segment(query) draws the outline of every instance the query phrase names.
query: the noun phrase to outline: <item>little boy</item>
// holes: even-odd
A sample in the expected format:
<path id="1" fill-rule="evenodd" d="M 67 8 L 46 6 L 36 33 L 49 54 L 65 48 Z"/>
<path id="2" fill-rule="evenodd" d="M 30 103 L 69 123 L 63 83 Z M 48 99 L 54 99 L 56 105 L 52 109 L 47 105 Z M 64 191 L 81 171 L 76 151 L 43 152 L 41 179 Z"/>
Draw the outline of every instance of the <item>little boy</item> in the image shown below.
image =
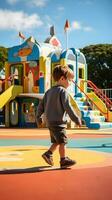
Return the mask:
<path id="1" fill-rule="evenodd" d="M 38 126 L 42 121 L 41 116 L 44 113 L 46 120 L 47 127 L 49 128 L 51 140 L 52 145 L 50 147 L 42 156 L 47 163 L 52 166 L 53 164 L 53 153 L 56 149 L 58 145 L 59 147 L 60 163 L 60 167 L 63 168 L 69 167 L 75 164 L 77 162 L 67 157 L 66 156 L 66 150 L 67 138 L 66 134 L 67 114 L 68 114 L 72 121 L 73 121 L 79 126 L 81 126 L 81 121 L 79 117 L 76 114 L 70 103 L 69 99 L 69 95 L 66 89 L 68 88 L 70 84 L 74 77 L 73 71 L 67 66 L 63 66 L 59 65 L 55 67 L 53 71 L 53 77 L 55 82 L 56 80 L 56 85 L 54 86 L 46 92 L 43 99 L 40 103 L 37 109 L 37 113 L 36 118 L 37 116 L 37 122 Z"/>

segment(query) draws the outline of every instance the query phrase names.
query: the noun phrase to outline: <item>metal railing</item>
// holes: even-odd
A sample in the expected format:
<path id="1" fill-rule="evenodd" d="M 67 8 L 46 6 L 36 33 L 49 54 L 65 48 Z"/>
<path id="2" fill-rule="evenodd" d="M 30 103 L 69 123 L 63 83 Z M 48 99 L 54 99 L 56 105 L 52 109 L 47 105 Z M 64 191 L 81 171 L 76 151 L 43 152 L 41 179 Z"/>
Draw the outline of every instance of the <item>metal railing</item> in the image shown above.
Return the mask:
<path id="1" fill-rule="evenodd" d="M 106 89 L 100 89 L 102 93 L 112 101 L 112 88 L 108 88 Z M 94 90 L 90 87 L 87 87 L 87 91 L 89 92 Z"/>
<path id="2" fill-rule="evenodd" d="M 102 90 L 97 87 L 92 81 L 88 80 L 86 81 L 82 81 L 84 82 L 88 84 L 88 85 L 95 93 L 101 100 L 102 98 L 102 100 L 106 105 L 109 110 L 112 106 L 112 101 L 104 94 Z"/>
<path id="3" fill-rule="evenodd" d="M 106 89 L 101 89 L 101 90 L 105 95 L 106 96 L 112 101 L 112 88 L 108 88 Z"/>
<path id="4" fill-rule="evenodd" d="M 112 106 L 112 103 L 110 99 L 104 94 L 103 93 L 101 90 L 102 89 L 97 88 L 97 87 L 93 82 L 88 80 L 88 81 L 83 80 L 83 82 L 88 84 L 91 89 L 92 90 L 96 93 L 95 94 L 99 96 L 99 98 L 101 98 L 106 105 L 107 107 L 106 112 L 105 112 L 91 99 L 90 98 L 77 84 L 74 80 L 73 82 L 79 89 L 84 95 L 85 93 L 86 98 L 90 100 L 91 100 L 92 104 L 95 105 L 98 110 L 103 114 L 107 116 L 107 121 L 110 121 L 108 120 L 109 118 L 109 111 Z"/>

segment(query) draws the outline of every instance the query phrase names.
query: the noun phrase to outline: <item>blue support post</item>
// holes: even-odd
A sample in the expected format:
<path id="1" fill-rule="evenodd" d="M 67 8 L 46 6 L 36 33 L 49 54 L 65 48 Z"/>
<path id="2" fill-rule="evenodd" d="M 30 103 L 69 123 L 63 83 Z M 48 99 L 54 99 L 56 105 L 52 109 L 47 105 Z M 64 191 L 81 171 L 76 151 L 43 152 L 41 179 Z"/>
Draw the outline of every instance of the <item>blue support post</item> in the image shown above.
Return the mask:
<path id="1" fill-rule="evenodd" d="M 76 52 L 75 56 L 76 54 L 76 84 L 78 84 L 78 54 Z M 77 95 L 78 91 L 77 85 L 75 85 L 75 95 Z"/>

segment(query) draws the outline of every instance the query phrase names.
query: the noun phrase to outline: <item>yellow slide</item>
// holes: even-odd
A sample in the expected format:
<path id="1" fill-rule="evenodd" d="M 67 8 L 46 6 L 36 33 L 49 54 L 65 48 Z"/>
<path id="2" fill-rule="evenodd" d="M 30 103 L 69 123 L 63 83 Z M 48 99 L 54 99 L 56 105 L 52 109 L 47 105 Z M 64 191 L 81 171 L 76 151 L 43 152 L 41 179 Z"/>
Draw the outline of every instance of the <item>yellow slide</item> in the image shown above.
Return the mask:
<path id="1" fill-rule="evenodd" d="M 92 99 L 92 102 L 94 102 L 98 110 L 98 107 L 100 111 L 103 116 L 107 119 L 108 117 L 108 121 L 111 122 L 112 122 L 112 111 L 109 111 L 107 107 L 106 108 L 106 104 L 93 92 L 89 92 L 91 93 L 87 93 L 87 97 L 88 96 L 91 101 Z M 107 114 L 108 112 L 108 116 Z"/>
<path id="2" fill-rule="evenodd" d="M 23 92 L 23 87 L 21 86 L 13 85 L 11 86 L 5 91 L 0 95 L 0 109 L 7 103 L 11 100 L 13 99 L 19 94 Z"/>

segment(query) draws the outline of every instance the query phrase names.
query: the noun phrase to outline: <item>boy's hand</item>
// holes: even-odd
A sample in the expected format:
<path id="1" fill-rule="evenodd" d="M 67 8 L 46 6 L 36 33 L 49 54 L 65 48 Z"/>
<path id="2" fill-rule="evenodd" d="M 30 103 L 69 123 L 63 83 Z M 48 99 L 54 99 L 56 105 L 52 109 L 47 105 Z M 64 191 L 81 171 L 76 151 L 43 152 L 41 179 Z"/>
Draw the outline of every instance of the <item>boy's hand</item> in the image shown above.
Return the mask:
<path id="1" fill-rule="evenodd" d="M 80 128 L 82 125 L 82 123 L 80 119 L 79 121 L 79 125 L 78 123 L 77 128 Z"/>
<path id="2" fill-rule="evenodd" d="M 36 120 L 37 126 L 39 128 L 43 127 L 42 126 L 42 118 L 40 118 Z"/>
<path id="3" fill-rule="evenodd" d="M 80 128 L 82 126 L 78 125 L 77 124 L 77 128 Z"/>

